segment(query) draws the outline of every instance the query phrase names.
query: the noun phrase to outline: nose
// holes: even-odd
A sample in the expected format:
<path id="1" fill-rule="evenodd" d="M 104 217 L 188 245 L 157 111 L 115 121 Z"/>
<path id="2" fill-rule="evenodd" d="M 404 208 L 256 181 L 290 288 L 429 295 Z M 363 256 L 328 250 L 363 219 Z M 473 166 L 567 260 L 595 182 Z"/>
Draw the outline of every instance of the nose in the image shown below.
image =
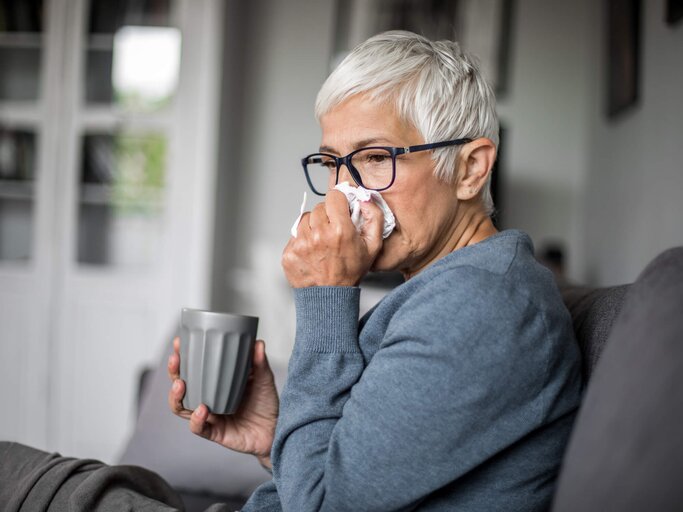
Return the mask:
<path id="1" fill-rule="evenodd" d="M 346 181 L 351 185 L 356 186 L 357 184 L 355 180 L 349 170 L 346 164 L 341 164 L 337 176 L 337 184 Z"/>

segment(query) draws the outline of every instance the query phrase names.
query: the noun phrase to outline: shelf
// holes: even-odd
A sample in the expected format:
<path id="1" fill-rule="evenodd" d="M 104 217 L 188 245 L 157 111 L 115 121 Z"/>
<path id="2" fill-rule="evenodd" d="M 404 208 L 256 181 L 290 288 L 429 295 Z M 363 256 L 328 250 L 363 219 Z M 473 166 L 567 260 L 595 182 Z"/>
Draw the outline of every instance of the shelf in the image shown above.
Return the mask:
<path id="1" fill-rule="evenodd" d="M 39 101 L 0 101 L 0 124 L 4 128 L 25 128 L 35 130 L 40 123 L 41 119 L 41 109 Z"/>
<path id="2" fill-rule="evenodd" d="M 81 107 L 78 121 L 85 130 L 101 131 L 102 130 L 111 132 L 130 129 L 142 131 L 157 131 L 164 132 L 171 128 L 172 122 L 172 118 L 168 109 L 161 111 L 146 113 L 141 113 L 128 111 L 121 107 L 102 104 L 91 104 Z"/>
<path id="3" fill-rule="evenodd" d="M 0 48 L 33 48 L 40 49 L 43 45 L 43 34 L 38 32 L 0 32 Z"/>
<path id="4" fill-rule="evenodd" d="M 163 204 L 162 197 L 163 191 L 157 188 L 145 187 L 136 187 L 133 192 L 140 192 L 144 194 L 149 194 L 150 197 L 159 196 L 155 199 L 146 200 L 128 199 L 119 199 L 114 197 L 114 186 L 107 184 L 93 184 L 81 183 L 80 203 L 86 205 L 100 205 L 104 206 L 108 205 L 112 206 L 125 205 L 139 205 L 152 208 L 160 211 Z"/>
<path id="5" fill-rule="evenodd" d="M 30 181 L 12 180 L 0 179 L 0 199 L 10 199 L 29 200 L 33 200 L 34 196 L 34 182 Z"/>
<path id="6" fill-rule="evenodd" d="M 92 34 L 88 36 L 87 49 L 95 51 L 107 51 L 112 52 L 114 45 L 114 34 L 105 34 Z"/>
<path id="7" fill-rule="evenodd" d="M 92 204 L 96 205 L 100 204 L 104 205 L 112 203 L 112 186 L 103 184 L 81 184 L 80 202 L 83 204 Z"/>

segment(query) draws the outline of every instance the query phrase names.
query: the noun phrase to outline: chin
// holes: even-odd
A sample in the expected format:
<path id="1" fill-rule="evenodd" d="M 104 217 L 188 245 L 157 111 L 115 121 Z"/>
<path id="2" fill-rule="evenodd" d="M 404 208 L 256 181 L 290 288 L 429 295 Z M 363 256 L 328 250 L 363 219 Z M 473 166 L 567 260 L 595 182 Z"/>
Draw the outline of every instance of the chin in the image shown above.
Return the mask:
<path id="1" fill-rule="evenodd" d="M 402 267 L 403 259 L 391 251 L 387 251 L 383 248 L 371 266 L 370 270 L 374 272 L 384 272 L 397 271 Z"/>

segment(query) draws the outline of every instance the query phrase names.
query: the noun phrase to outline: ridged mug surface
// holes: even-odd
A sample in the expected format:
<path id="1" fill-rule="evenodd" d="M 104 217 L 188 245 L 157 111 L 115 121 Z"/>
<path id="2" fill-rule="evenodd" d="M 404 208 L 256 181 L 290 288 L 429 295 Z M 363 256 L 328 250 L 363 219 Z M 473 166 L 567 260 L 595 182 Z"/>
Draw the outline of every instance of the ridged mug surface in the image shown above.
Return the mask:
<path id="1" fill-rule="evenodd" d="M 181 316 L 180 353 L 180 376 L 185 381 L 186 389 L 183 405 L 186 409 L 193 410 L 203 402 L 211 412 L 218 414 L 233 414 L 238 408 L 243 395 L 250 369 L 258 322 L 258 318 L 246 316 L 183 308 Z"/>

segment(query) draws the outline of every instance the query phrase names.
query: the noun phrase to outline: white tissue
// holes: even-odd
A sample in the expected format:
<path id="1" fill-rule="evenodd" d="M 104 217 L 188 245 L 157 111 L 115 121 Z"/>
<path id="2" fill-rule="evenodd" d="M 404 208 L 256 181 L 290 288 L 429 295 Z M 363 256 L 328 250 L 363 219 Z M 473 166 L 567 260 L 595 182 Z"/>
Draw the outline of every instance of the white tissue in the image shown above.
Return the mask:
<path id="1" fill-rule="evenodd" d="M 384 216 L 384 222 L 382 236 L 383 239 L 388 238 L 395 228 L 395 217 L 385 201 L 382 197 L 379 192 L 366 189 L 362 187 L 353 187 L 347 182 L 342 182 L 335 186 L 335 188 L 345 194 L 348 202 L 352 221 L 357 230 L 360 232 L 364 222 L 360 207 L 360 202 L 371 200 L 380 207 Z M 304 191 L 304 198 L 300 209 L 300 213 L 291 229 L 291 236 L 297 237 L 297 229 L 305 209 L 306 195 Z"/>
<path id="2" fill-rule="evenodd" d="M 307 198 L 307 194 L 305 190 L 304 192 L 303 199 L 300 208 L 300 212 L 293 225 L 290 231 L 291 235 L 295 238 L 297 237 L 297 229 L 305 210 L 305 206 Z"/>
<path id="3" fill-rule="evenodd" d="M 340 191 L 345 194 L 349 203 L 349 207 L 351 214 L 351 219 L 359 233 L 364 223 L 364 219 L 361 212 L 360 205 L 361 202 L 371 200 L 380 207 L 384 216 L 384 222 L 382 236 L 383 239 L 388 238 L 395 228 L 395 217 L 385 201 L 379 192 L 361 187 L 353 187 L 347 182 L 342 182 L 335 186 L 335 189 Z"/>

